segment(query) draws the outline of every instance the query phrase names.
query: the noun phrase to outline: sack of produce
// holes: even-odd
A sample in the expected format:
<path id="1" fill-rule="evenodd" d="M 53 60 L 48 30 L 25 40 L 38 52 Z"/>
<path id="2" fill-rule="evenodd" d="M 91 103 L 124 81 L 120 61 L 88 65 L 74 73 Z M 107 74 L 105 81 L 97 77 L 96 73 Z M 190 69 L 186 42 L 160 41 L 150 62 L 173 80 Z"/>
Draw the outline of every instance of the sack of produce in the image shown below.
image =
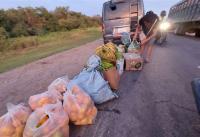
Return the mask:
<path id="1" fill-rule="evenodd" d="M 65 111 L 68 113 L 70 121 L 76 125 L 86 125 L 93 124 L 97 114 L 97 110 L 94 104 L 89 95 L 88 95 L 77 86 L 73 86 L 72 89 L 67 91 L 64 95 L 64 101 L 63 106 Z"/>
<path id="2" fill-rule="evenodd" d="M 32 96 L 29 98 L 29 104 L 32 109 L 32 110 L 36 110 L 35 109 L 43 107 L 44 105 L 51 104 L 55 104 L 60 97 L 61 96 L 57 96 L 57 94 L 53 94 L 57 91 L 54 91 L 54 93 L 52 92 L 46 91 L 46 92 Z"/>
<path id="3" fill-rule="evenodd" d="M 96 55 L 97 55 L 103 60 L 107 60 L 107 61 L 112 63 L 116 63 L 117 58 L 116 54 L 117 50 L 116 46 L 112 43 L 110 43 L 112 42 L 108 43 L 105 45 L 101 46 L 96 49 Z"/>
<path id="4" fill-rule="evenodd" d="M 143 60 L 141 56 L 139 55 L 141 54 L 131 53 L 125 53 L 124 56 L 126 63 L 126 69 L 127 71 L 134 70 L 132 71 L 142 70 L 143 64 Z"/>
<path id="5" fill-rule="evenodd" d="M 64 76 L 64 77 L 59 78 L 55 80 L 49 85 L 48 89 L 49 90 L 43 93 L 32 96 L 29 99 L 29 103 L 30 107 L 34 110 L 37 108 L 43 107 L 44 105 L 49 104 L 55 104 L 57 101 L 58 100 L 62 101 L 63 99 L 63 95 L 66 90 L 66 87 L 69 82 L 68 76 Z"/>
<path id="6" fill-rule="evenodd" d="M 118 59 L 117 62 L 117 66 L 116 64 L 117 68 L 119 75 L 122 75 L 124 71 L 124 58 L 120 59 Z"/>
<path id="7" fill-rule="evenodd" d="M 108 82 L 106 82 L 101 74 L 98 70 L 99 70 L 101 61 L 100 57 L 94 55 L 90 57 L 87 63 L 87 67 L 83 69 L 83 71 L 78 75 L 73 78 L 69 83 L 67 87 L 67 89 L 70 89 L 74 86 L 72 85 L 77 85 L 82 89 L 88 94 L 89 94 L 92 99 L 96 104 L 100 104 L 106 102 L 115 98 L 118 97 L 115 93 L 112 92 L 108 84 Z"/>
<path id="8" fill-rule="evenodd" d="M 119 84 L 120 76 L 116 68 L 117 67 L 113 67 L 103 72 L 104 77 L 107 82 L 108 80 L 109 86 L 110 84 L 111 89 L 117 90 L 119 88 Z"/>
<path id="9" fill-rule="evenodd" d="M 130 33 L 125 32 L 120 34 L 123 36 L 121 36 L 121 40 L 123 44 L 127 47 L 131 44 L 131 38 Z"/>
<path id="10" fill-rule="evenodd" d="M 22 137 L 24 128 L 27 120 L 31 112 L 30 108 L 24 106 L 24 104 L 15 105 L 8 103 L 7 106 L 8 112 L 0 118 L 0 137 Z"/>
<path id="11" fill-rule="evenodd" d="M 100 69 L 101 71 L 105 71 L 115 66 L 111 63 L 105 60 L 101 60 Z"/>
<path id="12" fill-rule="evenodd" d="M 69 124 L 68 126 L 69 120 L 68 115 L 66 114 L 60 101 L 59 101 L 55 104 L 53 104 L 47 105 L 41 108 L 36 109 L 30 116 L 27 121 L 23 135 L 23 137 L 69 137 Z"/>
<path id="13" fill-rule="evenodd" d="M 119 44 L 121 45 L 117 46 L 118 51 L 122 53 L 125 53 L 125 45 L 123 45 Z"/>
<path id="14" fill-rule="evenodd" d="M 139 53 L 140 52 L 140 48 L 141 48 L 139 43 L 137 41 L 133 41 L 133 43 L 132 41 L 128 48 L 128 53 Z"/>
<path id="15" fill-rule="evenodd" d="M 52 91 L 56 90 L 60 92 L 60 93 L 64 93 L 66 91 L 66 87 L 69 82 L 69 80 L 68 76 L 64 76 L 55 80 L 49 85 L 48 90 L 49 91 L 51 91 L 54 90 Z"/>

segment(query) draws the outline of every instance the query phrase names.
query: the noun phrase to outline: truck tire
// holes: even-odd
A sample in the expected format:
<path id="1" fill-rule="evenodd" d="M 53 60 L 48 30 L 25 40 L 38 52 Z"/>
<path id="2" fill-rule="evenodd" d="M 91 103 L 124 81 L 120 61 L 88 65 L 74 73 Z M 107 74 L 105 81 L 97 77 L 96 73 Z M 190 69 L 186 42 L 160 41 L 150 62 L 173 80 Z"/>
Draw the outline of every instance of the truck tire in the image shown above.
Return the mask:
<path id="1" fill-rule="evenodd" d="M 175 30 L 175 34 L 178 35 L 185 35 L 184 26 L 182 25 L 178 25 L 176 29 Z"/>
<path id="2" fill-rule="evenodd" d="M 197 30 L 196 33 L 196 37 L 200 37 L 200 30 Z"/>

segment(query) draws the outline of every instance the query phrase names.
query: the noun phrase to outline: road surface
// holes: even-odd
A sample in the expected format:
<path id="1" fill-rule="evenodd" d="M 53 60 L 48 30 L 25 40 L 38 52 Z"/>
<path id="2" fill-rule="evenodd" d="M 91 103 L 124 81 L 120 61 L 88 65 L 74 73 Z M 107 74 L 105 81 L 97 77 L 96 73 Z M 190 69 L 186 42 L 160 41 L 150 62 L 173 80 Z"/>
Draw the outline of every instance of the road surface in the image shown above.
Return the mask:
<path id="1" fill-rule="evenodd" d="M 121 78 L 120 84 L 120 88 L 118 92 L 120 98 L 97 107 L 102 111 L 99 111 L 95 124 L 91 126 L 71 126 L 70 131 L 70 137 L 200 137 L 200 117 L 198 116 L 190 84 L 193 78 L 200 77 L 200 39 L 189 37 L 182 37 L 173 35 L 169 35 L 168 43 L 163 47 L 155 46 L 151 63 L 145 65 L 144 69 L 140 72 L 125 72 Z M 92 54 L 95 47 L 103 41 L 101 40 L 89 44 L 84 47 L 77 48 L 33 63 L 29 65 L 0 75 L 0 100 L 2 103 L 0 112 L 5 113 L 5 103 L 9 101 L 13 101 L 16 103 L 26 100 L 29 96 L 46 90 L 46 88 L 50 82 L 57 77 L 67 73 L 72 77 L 80 70 L 80 66 L 83 66 L 88 56 Z M 65 59 L 59 58 L 65 56 L 69 57 Z"/>

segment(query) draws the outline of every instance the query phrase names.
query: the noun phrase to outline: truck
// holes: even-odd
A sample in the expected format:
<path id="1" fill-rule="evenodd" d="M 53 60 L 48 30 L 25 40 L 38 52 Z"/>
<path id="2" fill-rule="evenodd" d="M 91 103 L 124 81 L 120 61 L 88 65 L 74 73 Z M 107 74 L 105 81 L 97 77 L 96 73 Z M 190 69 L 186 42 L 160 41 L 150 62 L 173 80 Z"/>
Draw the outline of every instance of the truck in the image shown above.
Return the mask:
<path id="1" fill-rule="evenodd" d="M 121 43 L 121 37 L 123 32 L 126 32 L 132 34 L 130 35 L 134 35 L 135 30 L 139 20 L 144 14 L 144 7 L 143 0 L 111 0 L 109 1 L 108 1 L 103 4 L 102 15 L 102 27 L 104 43 L 112 42 L 117 44 L 120 43 Z"/>
<path id="2" fill-rule="evenodd" d="M 183 35 L 187 32 L 192 33 L 196 33 L 194 34 L 198 37 L 200 37 L 200 0 L 182 0 L 170 8 L 169 15 L 169 19 L 173 25 L 174 26 L 174 30 L 175 34 L 182 35 Z"/>

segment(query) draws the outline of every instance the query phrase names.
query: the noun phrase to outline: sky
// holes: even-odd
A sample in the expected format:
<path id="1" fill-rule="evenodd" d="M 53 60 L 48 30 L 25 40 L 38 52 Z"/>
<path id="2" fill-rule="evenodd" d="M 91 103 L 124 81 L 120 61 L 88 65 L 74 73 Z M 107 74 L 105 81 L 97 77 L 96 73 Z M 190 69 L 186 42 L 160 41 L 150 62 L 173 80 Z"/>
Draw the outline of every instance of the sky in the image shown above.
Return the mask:
<path id="1" fill-rule="evenodd" d="M 0 8 L 6 9 L 11 8 L 17 8 L 18 6 L 23 7 L 27 7 L 27 6 L 31 7 L 35 7 L 42 6 L 50 10 L 54 10 L 56 7 L 61 6 L 69 6 L 71 10 L 81 12 L 85 14 L 90 16 L 97 15 L 97 14 L 101 15 L 102 8 L 102 4 L 106 1 L 109 1 L 107 0 L 0 0 Z M 168 11 L 170 7 L 179 1 L 181 0 L 144 0 L 145 10 L 145 11 L 152 10 L 156 13 L 160 14 L 160 11 L 165 10 L 167 10 Z"/>

